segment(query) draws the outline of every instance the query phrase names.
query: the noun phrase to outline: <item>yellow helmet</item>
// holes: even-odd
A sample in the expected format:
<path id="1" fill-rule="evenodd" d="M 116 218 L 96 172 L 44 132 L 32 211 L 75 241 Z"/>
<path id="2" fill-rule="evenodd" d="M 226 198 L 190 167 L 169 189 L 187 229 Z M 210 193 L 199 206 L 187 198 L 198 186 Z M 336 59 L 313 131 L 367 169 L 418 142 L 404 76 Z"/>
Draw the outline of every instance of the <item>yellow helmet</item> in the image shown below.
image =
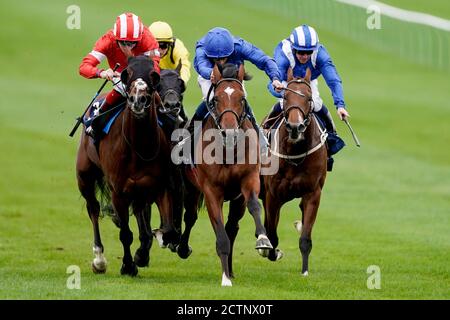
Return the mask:
<path id="1" fill-rule="evenodd" d="M 168 23 L 160 21 L 155 21 L 157 22 L 152 23 L 149 27 L 150 32 L 153 34 L 157 41 L 162 42 L 174 42 L 172 29 Z"/>

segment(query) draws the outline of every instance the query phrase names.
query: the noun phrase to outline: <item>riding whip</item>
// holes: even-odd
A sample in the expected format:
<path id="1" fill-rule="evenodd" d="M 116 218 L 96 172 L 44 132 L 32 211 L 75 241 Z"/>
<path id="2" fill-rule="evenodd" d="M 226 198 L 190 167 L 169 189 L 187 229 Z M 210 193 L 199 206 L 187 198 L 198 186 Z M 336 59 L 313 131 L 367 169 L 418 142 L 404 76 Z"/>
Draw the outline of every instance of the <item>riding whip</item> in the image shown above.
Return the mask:
<path id="1" fill-rule="evenodd" d="M 84 116 L 90 107 L 91 105 L 95 100 L 103 89 L 106 84 L 108 81 L 108 79 L 106 79 L 98 91 L 97 91 L 92 100 L 88 105 L 87 107 L 81 116 L 76 119 L 77 121 L 77 122 L 73 128 L 69 135 L 70 137 L 74 137 L 73 136 L 82 122 Z M 117 62 L 113 70 L 114 71 L 116 71 L 120 66 L 119 62 L 118 64 Z"/>
<path id="2" fill-rule="evenodd" d="M 360 147 L 361 146 L 359 140 L 356 135 L 351 126 L 348 120 L 344 118 L 343 121 L 345 122 L 349 129 L 355 142 L 357 147 Z"/>

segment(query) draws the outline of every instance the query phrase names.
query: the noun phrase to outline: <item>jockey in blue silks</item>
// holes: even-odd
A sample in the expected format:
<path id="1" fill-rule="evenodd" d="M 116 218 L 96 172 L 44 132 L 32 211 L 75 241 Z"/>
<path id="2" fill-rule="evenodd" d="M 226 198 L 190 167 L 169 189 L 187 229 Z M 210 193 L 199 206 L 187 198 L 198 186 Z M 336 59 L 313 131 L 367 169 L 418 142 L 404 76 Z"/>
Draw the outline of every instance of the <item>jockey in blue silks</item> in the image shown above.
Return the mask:
<path id="1" fill-rule="evenodd" d="M 345 146 L 344 141 L 337 135 L 335 126 L 330 113 L 319 96 L 318 83 L 317 78 L 322 75 L 331 91 L 338 116 L 342 121 L 350 116 L 346 109 L 343 94 L 342 82 L 333 63 L 329 54 L 325 48 L 320 42 L 315 29 L 307 25 L 301 25 L 293 30 L 289 37 L 281 41 L 274 50 L 274 58 L 280 71 L 284 86 L 287 82 L 287 70 L 292 67 L 294 77 L 304 77 L 308 67 L 311 71 L 311 86 L 313 102 L 313 110 L 323 123 L 328 133 L 327 143 L 329 156 L 328 163 L 328 170 L 331 171 L 333 163 L 332 155 L 336 153 Z M 270 92 L 276 97 L 281 99 L 274 106 L 267 119 L 272 119 L 282 112 L 283 104 L 282 94 L 276 91 L 270 83 L 268 86 Z M 263 124 L 266 128 L 271 125 L 270 121 Z"/>
<path id="2" fill-rule="evenodd" d="M 265 71 L 271 82 L 271 86 L 277 90 L 281 91 L 282 87 L 280 80 L 280 74 L 274 59 L 268 56 L 260 49 L 241 38 L 232 36 L 230 32 L 224 28 L 217 27 L 210 30 L 204 37 L 197 41 L 196 46 L 196 52 L 194 60 L 194 67 L 198 74 L 198 83 L 202 91 L 203 100 L 199 106 L 190 122 L 189 131 L 193 132 L 194 121 L 203 120 L 208 113 L 206 102 L 208 92 L 211 86 L 212 71 L 215 63 L 221 64 L 232 63 L 238 67 L 246 60 L 250 61 L 261 70 Z M 249 108 L 247 103 L 246 111 L 254 127 L 258 133 L 259 128 L 250 107 Z M 214 94 L 210 93 L 209 99 L 213 98 Z M 262 144 L 261 149 L 267 146 Z"/>

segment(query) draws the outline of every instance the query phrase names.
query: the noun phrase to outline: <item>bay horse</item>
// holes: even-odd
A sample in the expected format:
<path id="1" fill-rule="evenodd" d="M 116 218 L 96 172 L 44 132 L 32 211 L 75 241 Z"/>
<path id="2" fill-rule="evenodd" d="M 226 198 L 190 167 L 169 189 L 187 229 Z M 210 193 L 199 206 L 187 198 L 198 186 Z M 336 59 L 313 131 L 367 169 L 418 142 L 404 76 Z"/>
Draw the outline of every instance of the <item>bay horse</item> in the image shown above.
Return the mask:
<path id="1" fill-rule="evenodd" d="M 177 235 L 174 229 L 172 215 L 172 195 L 170 191 L 169 175 L 170 152 L 168 140 L 159 126 L 156 113 L 161 101 L 155 89 L 160 77 L 153 67 L 153 61 L 146 56 L 130 57 L 128 67 L 121 73 L 121 80 L 126 86 L 127 96 L 126 107 L 118 116 L 107 135 L 100 141 L 97 149 L 92 140 L 83 131 L 77 156 L 76 171 L 79 190 L 86 201 L 86 206 L 94 230 L 94 245 L 93 249 L 95 257 L 92 263 L 93 273 L 104 273 L 107 265 L 99 227 L 99 216 L 100 206 L 95 194 L 97 189 L 110 194 L 114 211 L 117 214 L 121 240 L 124 252 L 120 274 L 135 276 L 138 272 L 137 266 L 143 267 L 149 264 L 149 252 L 152 242 L 152 235 L 150 225 L 150 207 L 155 201 L 163 218 L 164 235 L 167 242 L 176 242 Z M 138 223 L 140 244 L 133 259 L 130 251 L 133 235 L 129 227 L 129 209 L 130 205 Z"/>
<path id="2" fill-rule="evenodd" d="M 288 69 L 288 83 L 283 95 L 284 103 L 280 126 L 276 131 L 272 130 L 272 143 L 270 151 L 271 155 L 279 158 L 279 168 L 276 174 L 262 176 L 262 189 L 261 196 L 265 211 L 265 225 L 269 239 L 274 247 L 268 251 L 268 260 L 275 261 L 281 259 L 283 253 L 277 248 L 279 240 L 277 233 L 281 207 L 286 203 L 296 198 L 301 198 L 300 207 L 302 214 L 302 221 L 296 221 L 296 229 L 300 233 L 299 246 L 302 257 L 302 272 L 303 276 L 308 276 L 308 261 L 312 246 L 311 232 L 317 215 L 320 202 L 321 192 L 325 182 L 327 170 L 326 132 L 320 128 L 319 124 L 312 112 L 312 96 L 310 84 L 311 73 L 308 68 L 304 78 L 293 78 L 292 69 Z"/>
<path id="3" fill-rule="evenodd" d="M 208 103 L 209 116 L 203 124 L 201 131 L 202 142 L 196 144 L 194 148 L 195 158 L 201 159 L 187 176 L 189 180 L 200 191 L 195 195 L 189 196 L 184 218 L 186 226 L 178 248 L 178 253 L 189 254 L 188 240 L 191 229 L 196 219 L 199 192 L 203 193 L 209 217 L 216 236 L 216 251 L 221 261 L 222 273 L 222 286 L 232 286 L 231 278 L 233 277 L 232 265 L 233 245 L 239 229 L 239 221 L 243 216 L 247 207 L 253 217 L 256 228 L 256 250 L 267 250 L 272 248 L 261 220 L 261 207 L 258 201 L 260 186 L 259 169 L 260 171 L 259 143 L 258 136 L 246 114 L 246 100 L 243 82 L 245 74 L 244 65 L 240 65 L 239 69 L 233 64 L 225 64 L 221 73 L 217 64 L 213 68 L 214 79 L 212 83 L 214 90 L 214 95 L 212 103 Z M 210 149 L 214 146 L 213 158 L 226 152 L 228 158 L 225 163 L 218 161 L 210 161 L 206 158 L 202 158 Z M 242 147 L 242 142 L 235 135 L 239 130 L 245 133 L 245 141 L 242 158 L 236 157 L 239 152 L 238 144 Z M 222 208 L 226 200 L 230 200 L 228 219 L 225 226 Z M 214 142 L 208 142 L 206 136 L 213 131 Z M 237 158 L 244 161 L 236 162 Z"/>

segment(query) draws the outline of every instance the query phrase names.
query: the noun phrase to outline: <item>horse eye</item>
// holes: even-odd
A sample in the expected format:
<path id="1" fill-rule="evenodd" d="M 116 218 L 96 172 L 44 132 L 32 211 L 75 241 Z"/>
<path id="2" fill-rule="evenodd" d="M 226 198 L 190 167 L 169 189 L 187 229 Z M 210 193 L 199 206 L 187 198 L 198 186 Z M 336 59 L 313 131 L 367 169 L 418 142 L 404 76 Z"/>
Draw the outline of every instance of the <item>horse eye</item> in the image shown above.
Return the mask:
<path id="1" fill-rule="evenodd" d="M 139 99 L 139 103 L 141 104 L 145 104 L 147 99 L 146 98 L 145 96 L 141 96 Z"/>

